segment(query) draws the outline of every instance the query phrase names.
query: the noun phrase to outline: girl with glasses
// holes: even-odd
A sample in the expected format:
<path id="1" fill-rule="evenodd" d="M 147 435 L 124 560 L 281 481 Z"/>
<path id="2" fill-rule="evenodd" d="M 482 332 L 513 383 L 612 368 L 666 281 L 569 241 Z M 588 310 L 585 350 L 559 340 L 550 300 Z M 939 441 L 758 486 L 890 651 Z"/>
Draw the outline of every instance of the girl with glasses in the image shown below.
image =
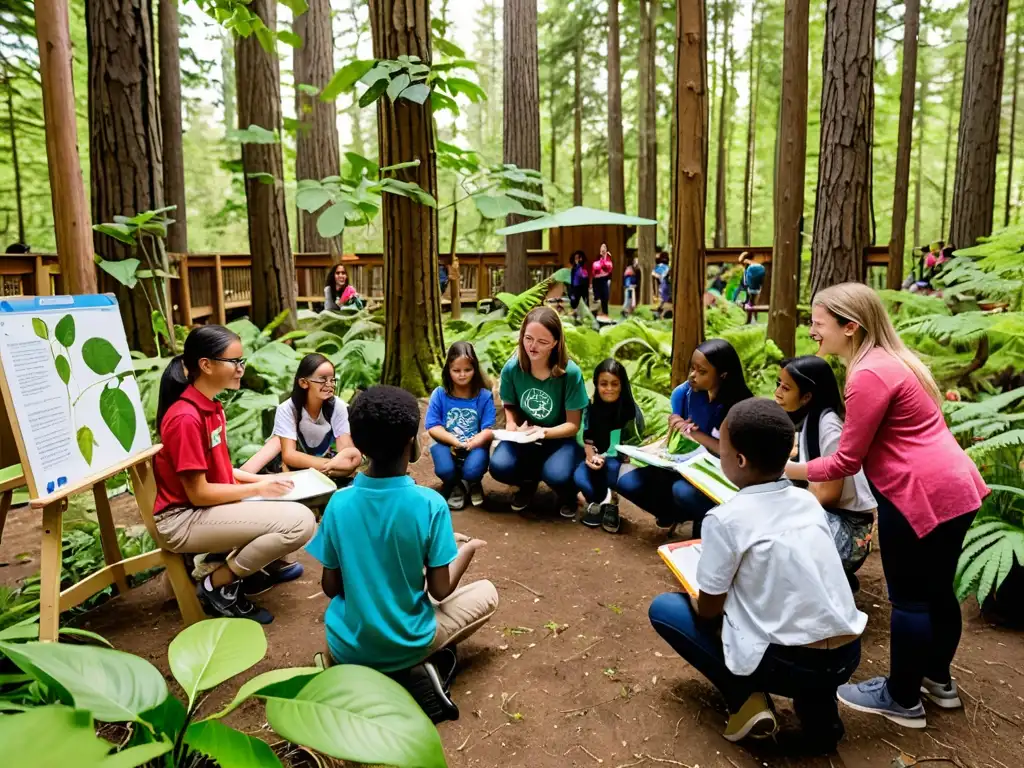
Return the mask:
<path id="1" fill-rule="evenodd" d="M 217 324 L 193 328 L 184 344 L 183 353 L 170 361 L 161 379 L 157 423 L 163 450 L 154 457 L 154 474 L 158 493 L 154 508 L 160 547 L 178 553 L 230 553 L 220 565 L 200 582 L 197 592 L 207 612 L 214 616 L 248 618 L 267 625 L 273 620 L 271 613 L 249 601 L 249 596 L 262 593 L 277 583 L 293 580 L 303 573 L 302 565 L 282 559 L 305 545 L 314 532 L 315 521 L 310 509 L 297 502 L 245 501 L 252 497 L 275 498 L 287 494 L 293 486 L 289 479 L 276 476 L 259 476 L 233 467 L 229 453 L 224 408 L 215 398 L 225 390 L 239 390 L 244 364 L 242 341 L 235 333 Z"/>
<path id="2" fill-rule="evenodd" d="M 305 356 L 300 362 L 296 372 L 290 397 L 277 407 L 271 441 L 279 440 L 281 462 L 287 470 L 314 468 L 333 478 L 339 487 L 346 484 L 361 464 L 362 456 L 353 445 L 350 434 L 347 404 L 335 395 L 337 381 L 333 364 L 323 355 L 313 353 Z"/>

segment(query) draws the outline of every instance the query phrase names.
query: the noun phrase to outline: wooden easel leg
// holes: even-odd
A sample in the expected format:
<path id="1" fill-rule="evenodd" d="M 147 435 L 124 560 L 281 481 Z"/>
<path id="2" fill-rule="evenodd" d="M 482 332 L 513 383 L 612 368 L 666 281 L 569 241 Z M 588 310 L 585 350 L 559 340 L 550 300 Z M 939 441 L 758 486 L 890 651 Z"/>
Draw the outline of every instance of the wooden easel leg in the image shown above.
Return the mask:
<path id="1" fill-rule="evenodd" d="M 13 495 L 13 491 L 6 491 L 0 494 L 0 541 L 1 543 L 8 513 L 12 503 Z"/>
<path id="2" fill-rule="evenodd" d="M 187 627 L 206 618 L 205 614 L 197 596 L 195 587 L 187 571 L 182 556 L 165 551 L 164 556 L 167 576 L 176 599 L 182 618 L 184 626 Z"/>
<path id="3" fill-rule="evenodd" d="M 62 541 L 62 518 L 65 501 L 61 500 L 43 508 L 43 527 L 41 549 L 40 615 L 39 640 L 46 642 L 54 642 L 58 639 L 60 608 L 60 592 Z"/>
<path id="4" fill-rule="evenodd" d="M 98 482 L 93 487 L 93 493 L 100 532 L 101 544 L 105 561 L 110 566 L 114 566 L 113 570 L 114 582 L 119 595 L 126 595 L 129 589 L 128 581 L 123 568 L 120 564 L 123 558 L 119 546 L 111 509 L 104 482 Z"/>

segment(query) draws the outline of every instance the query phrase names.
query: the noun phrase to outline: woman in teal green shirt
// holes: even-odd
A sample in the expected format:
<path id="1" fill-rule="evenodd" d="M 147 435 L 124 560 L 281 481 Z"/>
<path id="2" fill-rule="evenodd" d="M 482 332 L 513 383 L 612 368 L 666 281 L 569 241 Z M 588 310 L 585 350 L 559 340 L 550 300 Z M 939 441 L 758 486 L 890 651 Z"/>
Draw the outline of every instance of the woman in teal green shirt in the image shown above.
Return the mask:
<path id="1" fill-rule="evenodd" d="M 512 509 L 520 512 L 528 506 L 541 479 L 556 492 L 560 500 L 560 514 L 568 519 L 576 516 L 576 488 L 573 478 L 574 470 L 583 458 L 583 450 L 577 439 L 583 410 L 589 402 L 582 374 L 577 364 L 569 360 L 560 319 L 551 308 L 542 306 L 530 311 L 521 325 L 517 353 L 502 369 L 500 379 L 500 395 L 503 402 L 507 430 L 541 436 L 535 442 L 523 443 L 500 441 L 492 456 L 489 472 L 495 480 L 518 488 L 512 500 Z"/>

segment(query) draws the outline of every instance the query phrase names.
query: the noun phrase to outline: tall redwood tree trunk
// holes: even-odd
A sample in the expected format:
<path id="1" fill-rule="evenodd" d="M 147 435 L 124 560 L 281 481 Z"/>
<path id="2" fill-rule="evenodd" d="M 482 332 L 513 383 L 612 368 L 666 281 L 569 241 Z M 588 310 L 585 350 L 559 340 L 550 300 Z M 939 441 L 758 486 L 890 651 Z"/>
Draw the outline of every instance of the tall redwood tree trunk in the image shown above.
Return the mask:
<path id="1" fill-rule="evenodd" d="M 752 31 L 749 52 L 749 89 L 748 122 L 744 179 L 744 194 L 742 227 L 744 245 L 751 245 L 751 221 L 754 180 L 754 166 L 755 162 L 757 109 L 762 61 L 764 7 L 755 1 L 755 7 L 752 12 L 752 18 L 756 19 Z M 756 58 L 755 55 L 755 37 L 756 39 Z"/>
<path id="2" fill-rule="evenodd" d="M 786 0 L 785 9 L 781 98 L 776 163 L 776 179 L 774 195 L 774 232 L 770 310 L 767 334 L 787 356 L 795 355 L 795 337 L 798 317 L 797 312 L 801 238 L 800 227 L 803 215 L 806 155 L 808 98 L 809 0 Z"/>
<path id="3" fill-rule="evenodd" d="M 182 135 L 181 79 L 180 64 L 178 0 L 160 0 L 158 13 L 159 97 L 160 122 L 162 131 L 164 174 L 163 184 L 165 205 L 177 207 L 170 215 L 175 221 L 168 229 L 166 244 L 167 250 L 173 252 L 187 252 L 188 248 L 186 203 Z"/>
<path id="4" fill-rule="evenodd" d="M 1024 33 L 1024 12 L 1017 10 L 1015 17 L 1015 23 L 1013 61 L 1011 112 L 1011 118 L 1008 141 L 1008 168 L 1007 172 L 1003 226 L 1007 227 L 1010 223 L 1015 147 L 1018 94 L 1019 90 L 1021 49 L 1021 38 Z"/>
<path id="5" fill-rule="evenodd" d="M 438 261 L 439 238 L 436 209 L 417 203 L 406 197 L 384 194 L 382 208 L 385 272 L 385 359 L 383 369 L 383 383 L 402 387 L 417 396 L 427 396 L 437 382 L 443 361 L 443 343 Z M 405 99 L 394 102 L 384 95 L 377 103 L 379 163 L 382 167 L 417 159 L 421 162 L 417 167 L 401 169 L 395 173 L 399 179 L 417 184 L 437 199 L 437 178 L 434 129 L 431 104 L 429 98 L 421 105 Z M 406 4 L 403 0 L 369 0 L 374 57 L 393 60 L 403 56 L 418 56 L 424 63 L 432 60 L 430 15 L 427 3 Z"/>
<path id="6" fill-rule="evenodd" d="M 608 51 L 607 62 L 608 92 L 608 159 L 609 181 L 609 211 L 625 213 L 624 150 L 622 111 L 619 12 L 619 0 L 608 0 Z"/>
<path id="7" fill-rule="evenodd" d="M 163 206 L 163 158 L 156 92 L 152 8 L 150 0 L 89 0 L 85 8 L 89 62 L 89 92 L 90 158 L 92 217 L 95 223 L 113 222 L 115 216 L 130 216 Z M 153 355 L 157 350 L 151 319 L 151 310 L 141 284 L 130 290 L 102 272 L 99 290 L 114 292 L 117 296 L 130 347 Z M 108 261 L 132 257 L 131 251 L 108 236 L 96 233 L 94 237 L 95 252 Z"/>
<path id="8" fill-rule="evenodd" d="M 949 242 L 957 248 L 972 246 L 979 237 L 991 234 L 994 214 L 995 181 L 1004 63 L 1004 49 L 1009 0 L 971 0 L 969 7 L 966 55 L 963 83 Z"/>
<path id="9" fill-rule="evenodd" d="M 875 6 L 874 0 L 828 0 L 826 12 L 818 183 L 812 244 L 811 293 L 841 282 L 863 280 L 864 253 L 871 240 L 871 149 L 873 126 L 873 89 Z"/>
<path id="10" fill-rule="evenodd" d="M 581 86 L 582 72 L 582 39 L 580 35 L 577 39 L 574 49 L 574 169 L 573 202 L 574 206 L 582 206 L 583 202 L 582 138 L 582 90 Z"/>
<path id="11" fill-rule="evenodd" d="M 539 170 L 541 165 L 538 44 L 537 39 L 537 0 L 504 0 L 503 147 L 504 163 L 514 163 L 521 168 Z M 530 286 L 527 249 L 540 249 L 542 243 L 540 231 L 506 237 L 505 290 L 511 293 L 521 293 Z M 517 215 L 510 215 L 506 221 L 510 226 L 526 219 Z"/>
<path id="12" fill-rule="evenodd" d="M 919 71 L 920 81 L 918 91 L 918 99 L 916 120 L 917 128 L 917 151 L 915 180 L 914 184 L 915 194 L 914 214 L 912 230 L 913 234 L 912 249 L 921 245 L 921 234 L 920 230 L 921 218 L 924 145 L 924 131 L 926 119 L 926 108 L 929 85 L 928 73 L 926 67 L 921 67 Z"/>
<path id="13" fill-rule="evenodd" d="M 639 53 L 639 103 L 640 107 L 638 139 L 638 216 L 653 219 L 657 218 L 657 150 L 655 53 L 656 49 L 656 22 L 659 0 L 640 0 L 640 31 L 641 35 Z M 641 276 L 639 303 L 651 303 L 651 280 L 647 279 L 654 267 L 657 233 L 656 225 L 638 227 L 638 253 Z"/>
<path id="14" fill-rule="evenodd" d="M 898 290 L 903 282 L 905 243 L 913 122 L 915 103 L 915 88 L 917 67 L 918 36 L 920 13 L 920 0 L 906 0 L 904 14 L 903 62 L 898 133 L 898 140 L 894 184 L 892 223 L 889 247 L 890 266 L 888 272 L 888 289 Z"/>
<path id="15" fill-rule="evenodd" d="M 707 188 L 707 138 L 708 128 L 706 20 L 703 0 L 676 0 L 675 78 L 677 97 L 673 105 L 677 128 L 672 140 L 672 178 L 674 189 L 672 259 L 671 266 L 673 298 L 672 384 L 677 385 L 687 378 L 691 354 L 703 338 L 703 305 L 705 238 L 704 224 Z"/>
<path id="16" fill-rule="evenodd" d="M 8 118 L 8 131 L 11 150 L 12 167 L 14 182 L 15 200 L 17 224 L 17 243 L 26 244 L 26 237 L 21 173 L 18 153 L 17 128 L 13 104 L 13 91 L 12 76 L 10 70 L 3 66 L 2 72 L 6 95 L 6 102 Z"/>
<path id="17" fill-rule="evenodd" d="M 296 112 L 299 122 L 296 144 L 296 179 L 320 179 L 340 174 L 340 150 L 336 119 L 336 105 L 331 102 L 326 102 L 296 87 Z M 302 47 L 294 50 L 294 74 L 296 85 L 309 84 L 321 90 L 334 74 L 334 41 L 331 23 L 331 9 L 329 0 L 308 0 L 308 10 L 294 19 L 293 32 L 304 41 Z M 343 246 L 341 235 L 328 239 L 320 236 L 316 227 L 316 215 L 299 210 L 297 214 L 298 248 L 300 252 L 326 252 L 341 254 Z"/>
<path id="18" fill-rule="evenodd" d="M 954 56 L 954 69 L 951 83 L 947 91 L 948 96 L 946 102 L 947 118 L 945 148 L 943 172 L 942 197 L 940 220 L 940 233 L 945 233 L 949 211 L 949 182 L 954 132 L 954 118 L 957 93 L 960 85 L 961 73 L 961 60 L 959 56 Z M 915 242 L 915 245 L 920 245 L 920 242 Z"/>
<path id="19" fill-rule="evenodd" d="M 726 247 L 728 240 L 727 205 L 727 164 L 728 160 L 727 133 L 728 105 L 731 87 L 730 49 L 732 44 L 730 40 L 733 6 L 731 0 L 724 0 L 724 7 L 722 11 L 722 32 L 720 36 L 722 43 L 722 70 L 720 74 L 721 87 L 720 100 L 718 106 L 719 112 L 717 145 L 716 187 L 716 215 L 714 244 L 716 248 Z"/>
<path id="20" fill-rule="evenodd" d="M 291 314 L 281 328 L 294 329 L 296 321 L 296 275 L 287 222 L 282 151 L 281 143 L 268 144 L 243 144 L 242 151 L 248 218 L 249 243 L 252 262 L 252 321 L 262 328 L 287 309 Z M 266 52 L 254 35 L 236 40 L 237 111 L 240 129 L 254 124 L 280 134 L 282 126 L 279 64 L 276 52 Z M 261 18 L 269 29 L 276 29 L 276 0 L 253 0 L 249 8 Z M 268 173 L 274 178 L 269 184 L 249 175 Z"/>

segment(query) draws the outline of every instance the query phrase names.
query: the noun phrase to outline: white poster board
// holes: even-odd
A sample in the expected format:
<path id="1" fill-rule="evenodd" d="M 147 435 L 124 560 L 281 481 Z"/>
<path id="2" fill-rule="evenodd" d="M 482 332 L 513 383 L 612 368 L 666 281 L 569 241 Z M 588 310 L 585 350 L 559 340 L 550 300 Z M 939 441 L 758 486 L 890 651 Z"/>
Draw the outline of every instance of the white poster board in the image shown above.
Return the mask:
<path id="1" fill-rule="evenodd" d="M 152 446 L 117 301 L 110 295 L 9 298 L 0 302 L 0 381 L 32 498 L 37 498 L 99 473 Z"/>

